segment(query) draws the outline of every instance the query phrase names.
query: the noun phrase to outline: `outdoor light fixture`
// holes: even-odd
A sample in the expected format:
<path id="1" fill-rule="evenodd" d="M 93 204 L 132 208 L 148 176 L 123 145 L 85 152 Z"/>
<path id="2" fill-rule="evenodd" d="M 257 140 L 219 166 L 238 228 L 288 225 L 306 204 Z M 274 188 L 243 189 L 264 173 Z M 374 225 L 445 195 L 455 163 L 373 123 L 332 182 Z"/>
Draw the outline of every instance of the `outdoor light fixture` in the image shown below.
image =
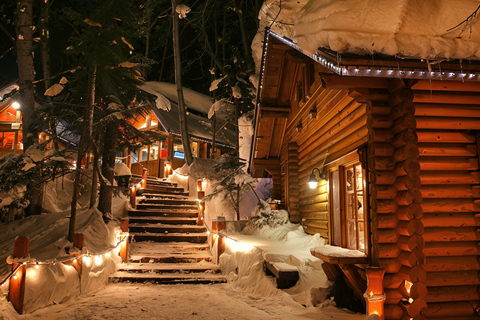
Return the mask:
<path id="1" fill-rule="evenodd" d="M 18 102 L 14 101 L 12 104 L 12 107 L 17 110 L 20 108 L 20 104 Z"/>
<path id="2" fill-rule="evenodd" d="M 311 189 L 315 189 L 317 187 L 318 183 L 318 181 L 315 175 L 315 170 L 318 171 L 318 175 L 320 179 L 326 180 L 326 178 L 324 174 L 318 168 L 314 168 L 312 171 L 312 173 L 308 181 L 308 184 Z"/>

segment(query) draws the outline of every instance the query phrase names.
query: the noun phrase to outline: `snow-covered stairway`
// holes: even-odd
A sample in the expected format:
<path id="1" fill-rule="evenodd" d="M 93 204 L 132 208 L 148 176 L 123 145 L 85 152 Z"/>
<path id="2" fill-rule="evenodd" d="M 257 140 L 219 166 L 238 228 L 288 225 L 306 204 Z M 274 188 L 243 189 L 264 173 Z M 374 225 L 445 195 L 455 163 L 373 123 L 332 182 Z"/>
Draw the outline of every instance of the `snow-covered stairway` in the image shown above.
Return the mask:
<path id="1" fill-rule="evenodd" d="M 164 284 L 183 283 L 211 283 L 226 282 L 225 278 L 220 273 L 220 269 L 212 263 L 212 257 L 207 242 L 207 231 L 205 227 L 197 225 L 197 204 L 182 188 L 178 188 L 175 184 L 157 179 L 148 178 L 147 187 L 142 195 L 144 199 L 139 201 L 137 208 L 129 211 L 129 231 L 131 238 L 129 249 L 129 263 L 120 265 L 118 271 L 111 276 L 111 281 L 151 282 Z"/>

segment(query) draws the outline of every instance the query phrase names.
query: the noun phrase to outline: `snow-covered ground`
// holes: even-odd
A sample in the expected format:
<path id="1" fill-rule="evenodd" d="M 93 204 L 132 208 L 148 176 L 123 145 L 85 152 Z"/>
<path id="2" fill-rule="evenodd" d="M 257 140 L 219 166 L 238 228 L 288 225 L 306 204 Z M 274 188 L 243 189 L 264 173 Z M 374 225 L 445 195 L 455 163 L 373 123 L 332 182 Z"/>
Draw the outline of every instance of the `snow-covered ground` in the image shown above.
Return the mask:
<path id="1" fill-rule="evenodd" d="M 84 291 L 77 290 L 69 291 L 70 286 L 82 286 L 73 280 L 75 272 L 58 263 L 33 276 L 27 276 L 27 288 L 33 290 L 33 294 L 27 293 L 30 313 L 18 316 L 6 298 L 8 284 L 0 288 L 0 319 L 102 319 L 121 319 L 141 316 L 146 319 L 186 319 L 191 318 L 208 319 L 292 319 L 364 319 L 365 315 L 356 314 L 334 307 L 334 302 L 326 297 L 331 285 L 322 270 L 320 261 L 309 253 L 310 248 L 323 245 L 324 241 L 317 235 L 313 236 L 305 234 L 301 226 L 287 222 L 287 211 L 273 211 L 267 206 L 263 210 L 255 209 L 251 221 L 244 230 L 240 231 L 229 228 L 226 252 L 221 257 L 220 262 L 223 272 L 229 280 L 228 284 L 212 285 L 179 285 L 173 286 L 142 284 L 107 284 L 107 276 L 113 269 L 110 264 L 119 260 L 113 255 L 105 259 L 100 270 L 89 266 L 88 271 L 91 280 L 83 285 Z M 30 238 L 30 258 L 39 261 L 59 261 L 70 258 L 65 252 L 64 247 L 73 245 L 66 240 L 70 211 L 61 211 L 31 217 L 21 220 L 0 224 L 0 282 L 9 273 L 11 266 L 6 263 L 8 256 L 12 254 L 15 236 L 24 235 Z M 109 251 L 115 244 L 115 230 L 119 222 L 104 223 L 98 211 L 82 209 L 78 211 L 77 230 L 85 234 L 85 245 L 93 256 Z M 293 288 L 278 290 L 274 278 L 266 275 L 263 270 L 263 260 L 280 262 L 299 268 L 300 280 Z M 129 200 L 125 197 L 116 197 L 114 201 L 113 215 L 118 218 L 125 215 Z M 38 298 L 37 292 L 44 292 L 46 297 Z M 217 203 L 221 210 L 227 204 Z M 28 282 L 35 278 L 36 284 Z M 51 305 L 44 308 L 42 304 Z"/>

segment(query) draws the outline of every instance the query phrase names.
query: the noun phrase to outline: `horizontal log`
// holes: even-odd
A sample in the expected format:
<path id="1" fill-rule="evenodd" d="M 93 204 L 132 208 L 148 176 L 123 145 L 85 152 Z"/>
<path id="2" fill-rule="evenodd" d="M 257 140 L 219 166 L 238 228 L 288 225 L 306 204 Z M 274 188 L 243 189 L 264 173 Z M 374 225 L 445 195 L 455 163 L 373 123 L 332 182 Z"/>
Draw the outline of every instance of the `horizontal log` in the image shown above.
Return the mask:
<path id="1" fill-rule="evenodd" d="M 422 196 L 419 190 L 417 189 L 413 189 L 415 190 L 402 191 L 398 192 L 395 198 L 395 202 L 400 206 L 405 205 L 409 205 L 415 202 L 419 203 L 422 202 Z"/>
<path id="2" fill-rule="evenodd" d="M 389 100 L 389 104 L 393 106 L 397 106 L 405 102 L 409 102 L 413 101 L 414 97 L 414 93 L 411 89 L 407 87 L 404 87 L 399 90 L 398 90 L 391 94 L 391 98 Z"/>
<path id="3" fill-rule="evenodd" d="M 438 287 L 430 287 L 426 299 L 427 303 L 436 302 L 445 302 L 460 301 L 479 300 L 480 296 L 476 286 L 470 286 L 460 286 Z"/>
<path id="4" fill-rule="evenodd" d="M 389 259 L 380 259 L 378 260 L 379 266 L 385 268 L 385 272 L 386 274 L 391 273 L 397 273 L 401 269 L 403 265 L 399 262 L 397 258 L 391 258 Z"/>
<path id="5" fill-rule="evenodd" d="M 395 135 L 394 139 L 393 139 L 392 143 L 395 148 L 399 148 L 407 144 L 416 144 L 418 141 L 418 137 L 414 129 L 408 129 L 406 130 L 401 132 Z"/>
<path id="6" fill-rule="evenodd" d="M 480 239 L 480 231 L 476 231 L 474 227 L 463 227 L 461 228 L 425 228 L 424 230 L 423 237 L 426 243 L 429 242 L 440 242 L 463 241 L 476 241 Z"/>
<path id="7" fill-rule="evenodd" d="M 415 159 L 419 157 L 420 151 L 419 147 L 415 144 L 409 143 L 395 150 L 393 157 L 396 162 L 401 162 L 406 160 L 407 159 Z"/>
<path id="8" fill-rule="evenodd" d="M 416 131 L 419 143 L 475 143 L 476 140 L 474 135 L 468 133 L 464 131 L 455 131 L 433 130 L 418 130 L 418 127 Z"/>
<path id="9" fill-rule="evenodd" d="M 423 251 L 427 257 L 457 256 L 475 256 L 480 253 L 479 246 L 476 241 L 452 241 L 448 242 L 426 242 Z"/>
<path id="10" fill-rule="evenodd" d="M 480 220 L 480 216 L 472 212 L 441 212 L 443 213 L 437 212 L 433 213 L 424 211 L 422 221 L 425 227 L 474 227 L 479 225 Z"/>
<path id="11" fill-rule="evenodd" d="M 331 74 L 319 73 L 320 78 L 322 81 L 322 87 L 329 89 L 339 89 L 362 88 L 368 88 L 385 89 L 388 87 L 388 83 L 387 79 L 381 78 L 367 78 L 347 77 Z"/>
<path id="12" fill-rule="evenodd" d="M 423 209 L 420 203 L 413 203 L 407 206 L 400 206 L 396 212 L 396 215 L 400 220 L 409 221 L 413 219 L 421 219 L 423 216 Z"/>
<path id="13" fill-rule="evenodd" d="M 369 160 L 369 168 L 371 168 L 371 170 L 382 171 L 390 171 L 394 169 L 396 165 L 396 164 L 395 160 L 391 157 L 370 157 Z"/>
<path id="14" fill-rule="evenodd" d="M 441 129 L 464 130 L 474 130 L 480 127 L 480 118 L 470 118 L 450 117 L 446 118 L 440 117 L 416 117 L 416 129 Z"/>
<path id="15" fill-rule="evenodd" d="M 456 256 L 452 257 L 426 257 L 426 264 L 422 267 L 428 272 L 439 272 L 476 271 L 480 270 L 479 258 L 476 256 Z"/>
<path id="16" fill-rule="evenodd" d="M 300 205 L 300 210 L 303 212 L 315 212 L 328 211 L 328 203 L 317 203 L 313 204 L 305 205 Z"/>
<path id="17" fill-rule="evenodd" d="M 371 146 L 372 150 L 371 151 L 372 155 L 376 157 L 390 157 L 394 155 L 395 149 L 392 143 L 373 143 Z"/>
<path id="18" fill-rule="evenodd" d="M 418 160 L 416 159 L 406 159 L 405 161 L 397 163 L 394 169 L 394 172 L 396 176 L 402 176 L 408 174 L 408 173 L 419 174 L 420 168 L 420 164 Z"/>
<path id="19" fill-rule="evenodd" d="M 396 243 L 392 243 L 388 243 L 384 244 L 381 243 L 377 244 L 378 256 L 378 257 L 382 259 L 389 258 L 396 258 L 402 251 Z"/>
<path id="20" fill-rule="evenodd" d="M 384 309 L 385 320 L 386 319 L 402 319 L 403 315 L 404 317 L 404 312 L 402 308 L 397 304 L 385 304 Z"/>
<path id="21" fill-rule="evenodd" d="M 417 103 L 415 106 L 415 115 L 418 116 L 446 117 L 455 117 L 476 118 L 480 118 L 480 105 L 460 105 L 454 106 L 442 104 L 424 104 Z"/>
<path id="22" fill-rule="evenodd" d="M 385 303 L 388 304 L 396 304 L 400 303 L 401 300 L 406 298 L 405 295 L 396 288 L 394 289 L 385 289 L 384 291 L 386 298 Z"/>
<path id="23" fill-rule="evenodd" d="M 414 115 L 410 114 L 407 114 L 397 119 L 393 122 L 391 130 L 395 135 L 406 130 L 411 129 L 415 130 L 417 127 L 417 123 Z"/>
<path id="24" fill-rule="evenodd" d="M 444 104 L 459 104 L 474 105 L 478 104 L 479 97 L 478 93 L 452 92 L 432 92 L 428 90 L 424 91 L 415 91 L 414 103 L 429 103 L 433 104 L 437 103 Z"/>
<path id="25" fill-rule="evenodd" d="M 462 185 L 450 185 L 446 187 L 442 185 L 425 185 L 427 186 L 422 186 L 420 190 L 424 199 L 427 198 L 480 198 L 480 186 Z"/>
<path id="26" fill-rule="evenodd" d="M 317 195 L 303 197 L 299 200 L 299 204 L 302 205 L 306 205 L 310 204 L 328 202 L 328 201 L 329 196 L 328 193 L 322 193 L 318 194 L 315 194 Z"/>
<path id="27" fill-rule="evenodd" d="M 468 198 L 466 199 L 424 199 L 422 202 L 422 206 L 424 213 L 447 212 L 447 213 L 456 212 L 475 212 L 479 211 L 480 207 L 479 200 L 473 200 Z"/>
<path id="28" fill-rule="evenodd" d="M 476 270 L 471 271 L 451 272 L 450 271 L 444 272 L 431 272 L 427 273 L 427 280 L 426 284 L 430 287 L 447 286 L 452 286 L 475 285 L 480 285 L 480 272 Z"/>
<path id="29" fill-rule="evenodd" d="M 372 211 L 373 210 L 379 214 L 388 214 L 396 212 L 398 208 L 398 207 L 397 203 L 393 200 L 385 200 L 377 199 L 377 200 L 371 202 Z"/>
<path id="30" fill-rule="evenodd" d="M 311 227 L 328 230 L 329 226 L 328 228 L 329 224 L 328 221 L 314 220 L 303 220 L 302 223 L 302 225 L 306 226 Z"/>
<path id="31" fill-rule="evenodd" d="M 420 156 L 418 160 L 419 161 L 421 170 L 427 171 L 430 170 L 440 170 L 465 171 L 469 171 L 478 170 L 479 166 L 478 159 L 477 157 L 449 157 L 451 156 L 440 157 Z"/>
<path id="32" fill-rule="evenodd" d="M 431 143 L 422 143 L 418 145 L 419 156 L 432 156 L 439 157 L 443 156 L 456 157 L 473 157 L 477 155 L 477 149 L 475 145 L 471 144 L 467 144 L 463 145 L 459 144 L 432 143 Z"/>
<path id="33" fill-rule="evenodd" d="M 425 315 L 428 319 L 435 319 L 439 318 L 450 319 L 459 319 L 459 317 L 468 317 L 472 319 L 478 318 L 478 314 L 475 310 L 480 303 L 480 301 L 466 301 L 450 302 L 428 303 L 428 309 Z"/>
<path id="34" fill-rule="evenodd" d="M 394 199 L 394 198 L 398 192 L 396 188 L 392 186 L 384 186 L 370 185 L 370 194 L 372 199 Z"/>
<path id="35" fill-rule="evenodd" d="M 304 219 L 313 219 L 326 221 L 327 220 L 329 216 L 328 212 L 301 212 L 301 218 Z"/>
<path id="36" fill-rule="evenodd" d="M 428 185 L 461 185 L 476 184 L 480 184 L 480 172 L 456 172 L 442 171 L 438 172 L 426 171 L 421 171 L 420 176 L 421 186 Z"/>
<path id="37" fill-rule="evenodd" d="M 411 267 L 417 266 L 421 266 L 425 264 L 426 258 L 424 254 L 421 250 L 414 250 L 411 252 L 402 251 L 397 258 L 400 263 L 404 266 Z"/>
<path id="38" fill-rule="evenodd" d="M 380 229 L 392 229 L 396 228 L 400 220 L 398 218 L 395 214 L 380 214 L 378 215 L 377 216 L 377 228 Z"/>
<path id="39" fill-rule="evenodd" d="M 409 277 L 407 280 L 401 273 L 397 273 L 391 274 L 393 273 L 389 273 L 384 275 L 383 283 L 383 287 L 387 289 L 395 289 L 399 287 L 405 280 L 409 281 Z"/>
<path id="40" fill-rule="evenodd" d="M 369 128 L 376 129 L 389 129 L 392 127 L 393 121 L 389 116 L 383 116 L 373 115 L 367 119 L 367 125 Z"/>
<path id="41" fill-rule="evenodd" d="M 384 129 L 372 128 L 367 121 L 367 125 L 368 127 L 373 129 L 370 129 L 371 139 L 369 139 L 373 142 L 383 143 L 392 141 L 394 137 L 392 131 L 388 129 Z"/>
<path id="42" fill-rule="evenodd" d="M 308 234 L 314 235 L 318 233 L 322 238 L 327 239 L 329 238 L 329 231 L 327 230 L 322 229 L 313 227 L 305 226 L 303 226 L 304 231 Z"/>
<path id="43" fill-rule="evenodd" d="M 416 83 L 412 86 L 412 90 L 440 91 L 445 91 L 476 92 L 480 92 L 480 83 L 473 81 L 456 81 L 443 79 L 442 81 L 420 80 L 416 80 Z"/>
<path id="44" fill-rule="evenodd" d="M 406 190 L 411 189 L 416 189 L 420 188 L 421 184 L 421 178 L 419 175 L 415 174 L 407 174 L 406 176 L 402 176 L 397 178 L 393 184 L 398 191 Z"/>
<path id="45" fill-rule="evenodd" d="M 371 101 L 371 102 L 378 101 L 385 101 L 385 102 L 389 100 L 391 96 L 386 90 L 376 89 L 371 89 L 355 88 L 349 90 L 349 96 L 353 97 L 358 103 L 365 103 Z"/>
<path id="46" fill-rule="evenodd" d="M 403 251 L 412 252 L 410 251 L 417 250 L 423 250 L 425 246 L 425 243 L 423 238 L 422 235 L 416 234 L 415 235 L 409 236 L 400 236 L 398 239 L 396 243 L 399 248 Z"/>
<path id="47" fill-rule="evenodd" d="M 422 320 L 426 320 L 425 316 L 424 315 L 427 309 L 428 309 L 428 305 L 424 299 L 417 299 L 412 302 L 413 303 L 402 305 L 402 306 L 410 317 L 411 318 L 407 317 L 401 320 L 407 319 Z"/>
<path id="48" fill-rule="evenodd" d="M 414 282 L 411 287 L 410 290 L 410 297 L 415 300 L 416 299 L 425 299 L 427 295 L 427 287 L 425 283 L 421 282 Z"/>
<path id="49" fill-rule="evenodd" d="M 370 179 L 371 183 L 378 185 L 393 185 L 397 179 L 396 175 L 391 171 L 376 171 L 370 173 Z"/>
<path id="50" fill-rule="evenodd" d="M 375 115 L 386 116 L 390 115 L 392 108 L 392 107 L 386 102 L 377 101 L 373 102 L 370 101 L 366 103 L 367 105 L 367 112 L 372 115 Z"/>
<path id="51" fill-rule="evenodd" d="M 377 232 L 378 239 L 378 243 L 395 243 L 399 240 L 400 236 L 411 236 L 415 234 L 422 234 L 424 229 L 421 221 L 417 219 L 414 219 L 409 221 L 399 221 L 399 222 L 395 229 L 378 229 Z"/>

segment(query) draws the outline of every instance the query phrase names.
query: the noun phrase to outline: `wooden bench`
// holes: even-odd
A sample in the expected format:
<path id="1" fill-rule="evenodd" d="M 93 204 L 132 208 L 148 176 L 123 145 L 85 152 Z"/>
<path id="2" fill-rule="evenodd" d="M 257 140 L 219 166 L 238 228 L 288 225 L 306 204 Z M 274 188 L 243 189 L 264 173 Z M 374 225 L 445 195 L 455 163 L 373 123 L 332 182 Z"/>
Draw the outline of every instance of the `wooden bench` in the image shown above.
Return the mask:
<path id="1" fill-rule="evenodd" d="M 310 251 L 312 255 L 324 261 L 322 267 L 327 276 L 330 281 L 334 281 L 339 276 L 343 275 L 346 279 L 348 284 L 358 299 L 364 303 L 363 294 L 366 289 L 366 281 L 362 278 L 357 269 L 354 265 L 365 265 L 369 263 L 368 257 L 359 251 L 336 247 L 327 245 L 327 246 L 319 248 L 315 248 Z"/>
<path id="2" fill-rule="evenodd" d="M 297 267 L 296 267 L 284 262 L 276 262 L 264 261 L 264 270 L 267 275 L 274 276 L 276 277 L 277 289 L 286 289 L 291 287 L 295 285 L 299 279 L 299 275 Z"/>

